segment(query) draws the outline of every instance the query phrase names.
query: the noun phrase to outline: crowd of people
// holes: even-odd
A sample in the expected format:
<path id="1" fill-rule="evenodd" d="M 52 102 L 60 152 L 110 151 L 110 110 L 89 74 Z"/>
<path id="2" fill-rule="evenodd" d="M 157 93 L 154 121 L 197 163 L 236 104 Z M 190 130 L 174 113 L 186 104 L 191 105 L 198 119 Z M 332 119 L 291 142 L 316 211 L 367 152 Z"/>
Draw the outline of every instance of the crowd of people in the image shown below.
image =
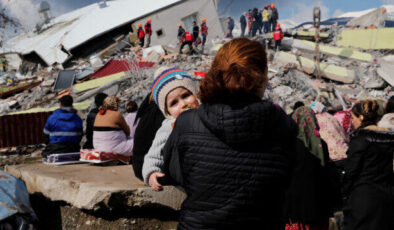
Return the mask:
<path id="1" fill-rule="evenodd" d="M 259 11 L 257 8 L 249 9 L 248 11 L 241 15 L 240 19 L 241 33 L 241 37 L 245 36 L 246 29 L 248 29 L 246 35 L 250 37 L 256 36 L 258 31 L 260 34 L 265 33 L 274 32 L 278 26 L 277 22 L 279 18 L 279 14 L 275 4 L 268 5 L 268 4 Z M 234 27 L 229 25 L 231 25 L 230 19 L 228 22 L 228 28 L 231 34 Z"/>
<path id="2" fill-rule="evenodd" d="M 200 83 L 180 68 L 161 67 L 154 73 L 151 91 L 139 107 L 132 101 L 127 105 L 129 114 L 125 119 L 119 111 L 119 98 L 99 93 L 95 99 L 97 108 L 90 111 L 87 121 L 87 141 L 84 145 L 103 151 L 132 156 L 134 175 L 156 191 L 161 191 L 165 185 L 180 185 L 185 191 L 187 196 L 181 207 L 178 229 L 253 229 L 257 227 L 261 229 L 328 229 L 329 219 L 335 211 L 343 210 L 345 229 L 394 229 L 393 177 L 394 129 L 394 97 L 389 98 L 385 105 L 374 100 L 366 100 L 355 103 L 351 109 L 338 111 L 317 101 L 308 106 L 299 101 L 294 105 L 292 114 L 286 114 L 278 104 L 262 99 L 268 84 L 266 50 L 261 43 L 244 38 L 236 38 L 223 45 L 217 54 L 209 71 Z M 49 138 L 46 153 L 67 147 L 72 151 L 79 148 L 82 132 L 82 121 L 72 107 L 72 98 L 64 95 L 60 100 L 61 107 L 48 119 L 44 132 Z"/>

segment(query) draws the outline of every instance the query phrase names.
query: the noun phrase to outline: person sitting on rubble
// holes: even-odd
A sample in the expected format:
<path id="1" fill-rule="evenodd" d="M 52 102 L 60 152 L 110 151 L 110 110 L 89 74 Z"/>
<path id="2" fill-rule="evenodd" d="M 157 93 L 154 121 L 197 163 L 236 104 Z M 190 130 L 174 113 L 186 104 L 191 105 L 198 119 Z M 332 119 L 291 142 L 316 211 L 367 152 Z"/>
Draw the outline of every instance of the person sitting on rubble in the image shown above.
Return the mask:
<path id="1" fill-rule="evenodd" d="M 83 149 L 93 149 L 93 128 L 96 116 L 99 111 L 100 106 L 102 105 L 104 100 L 108 95 L 104 93 L 100 93 L 95 96 L 95 100 L 94 102 L 96 107 L 90 110 L 86 118 L 86 141 L 84 145 L 83 144 Z"/>
<path id="2" fill-rule="evenodd" d="M 294 149 L 297 128 L 294 121 L 270 101 L 262 100 L 268 83 L 266 50 L 263 45 L 256 41 L 252 41 L 246 38 L 236 38 L 223 45 L 216 55 L 210 70 L 201 83 L 199 97 L 202 103 L 199 108 L 183 112 L 177 119 L 173 130 L 162 152 L 164 158 L 165 174 L 170 176 L 175 182 L 183 187 L 187 195 L 181 207 L 178 229 L 256 229 L 284 229 L 283 208 L 286 187 L 290 178 L 291 166 L 291 155 Z"/>
<path id="3" fill-rule="evenodd" d="M 190 32 L 186 31 L 181 39 L 181 43 L 180 47 L 179 54 L 182 54 L 182 50 L 185 45 L 188 45 L 189 49 L 189 54 L 191 54 L 195 53 L 195 52 L 192 45 L 194 40 L 193 36 Z"/>
<path id="4" fill-rule="evenodd" d="M 371 229 L 388 230 L 394 229 L 393 208 L 393 196 L 392 192 L 393 180 L 393 163 L 394 141 L 394 132 L 390 132 L 388 129 L 376 126 L 376 122 L 380 117 L 378 112 L 379 108 L 378 102 L 374 100 L 366 100 L 354 105 L 351 111 L 353 125 L 355 129 L 350 135 L 350 141 L 345 164 L 344 181 L 343 188 L 345 200 L 345 206 L 343 210 L 345 230 L 364 230 Z"/>
<path id="5" fill-rule="evenodd" d="M 138 110 L 138 106 L 136 102 L 134 101 L 129 101 L 126 106 L 126 112 L 128 113 L 126 117 L 125 118 L 126 122 L 128 125 L 130 129 L 130 137 L 133 138 L 134 138 L 135 130 L 138 124 L 138 122 L 136 119 L 137 112 Z"/>
<path id="6" fill-rule="evenodd" d="M 394 131 L 394 96 L 391 96 L 387 103 L 385 107 L 385 113 L 381 119 L 378 123 L 378 126 L 381 127 L 389 129 L 392 131 Z"/>
<path id="7" fill-rule="evenodd" d="M 185 72 L 177 68 L 160 67 L 155 73 L 155 79 L 153 83 L 152 92 L 155 101 L 166 118 L 157 132 L 153 141 L 152 145 L 144 159 L 144 162 L 142 172 L 145 184 L 150 186 L 153 190 L 158 191 L 162 190 L 162 186 L 157 179 L 164 177 L 163 171 L 164 165 L 164 160 L 161 151 L 172 131 L 175 120 L 182 112 L 190 108 L 194 109 L 198 107 L 199 103 L 196 97 L 197 93 L 197 86 L 194 80 Z"/>
<path id="8" fill-rule="evenodd" d="M 281 45 L 281 41 L 282 41 L 284 36 L 283 35 L 282 30 L 280 26 L 280 22 L 279 24 L 278 22 L 275 28 L 275 31 L 273 33 L 273 38 L 275 42 L 275 51 L 278 51 L 279 50 Z"/>
<path id="9" fill-rule="evenodd" d="M 73 98 L 69 95 L 65 95 L 59 99 L 60 104 L 60 108 L 54 111 L 52 115 L 50 115 L 45 125 L 44 130 L 44 142 L 47 144 L 42 154 L 45 159 L 48 155 L 56 153 L 72 153 L 80 151 L 80 142 L 82 138 L 83 132 L 83 123 L 81 118 L 77 115 L 77 111 L 72 107 L 73 103 Z"/>
<path id="10" fill-rule="evenodd" d="M 182 26 L 181 23 L 180 25 L 179 23 L 177 37 L 180 44 L 181 42 L 181 40 L 185 32 L 185 30 Z"/>
<path id="11" fill-rule="evenodd" d="M 144 47 L 145 33 L 142 27 L 142 24 L 138 24 L 138 28 L 137 33 L 139 41 L 139 45 L 142 49 Z"/>
<path id="12" fill-rule="evenodd" d="M 104 101 L 97 115 L 94 123 L 93 144 L 95 150 L 101 152 L 108 152 L 128 156 L 132 155 L 133 144 L 133 140 L 130 136 L 130 129 L 127 123 L 122 114 L 118 111 L 119 107 L 120 100 L 115 96 L 108 96 Z"/>

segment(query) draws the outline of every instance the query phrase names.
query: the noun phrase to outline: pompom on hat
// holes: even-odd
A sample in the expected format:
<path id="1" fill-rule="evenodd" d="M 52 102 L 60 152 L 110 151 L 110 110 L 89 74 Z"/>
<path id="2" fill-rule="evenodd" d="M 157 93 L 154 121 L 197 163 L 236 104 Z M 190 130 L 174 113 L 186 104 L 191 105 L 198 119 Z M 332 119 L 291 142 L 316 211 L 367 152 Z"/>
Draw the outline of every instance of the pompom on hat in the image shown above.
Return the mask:
<path id="1" fill-rule="evenodd" d="M 182 87 L 188 90 L 196 96 L 197 94 L 197 84 L 190 75 L 186 72 L 176 67 L 174 68 L 165 67 L 161 67 L 155 71 L 154 75 L 154 79 L 151 91 L 152 96 L 155 102 L 159 107 L 163 114 L 167 118 L 172 118 L 172 116 L 166 112 L 166 98 L 169 93 L 175 88 Z"/>

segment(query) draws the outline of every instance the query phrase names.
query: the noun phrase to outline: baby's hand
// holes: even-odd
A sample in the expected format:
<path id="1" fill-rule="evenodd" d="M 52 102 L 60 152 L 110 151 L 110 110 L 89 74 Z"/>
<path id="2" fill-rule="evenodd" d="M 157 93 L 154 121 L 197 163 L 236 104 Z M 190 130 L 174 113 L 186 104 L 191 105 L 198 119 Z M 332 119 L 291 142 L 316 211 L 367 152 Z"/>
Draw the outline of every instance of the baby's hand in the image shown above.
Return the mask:
<path id="1" fill-rule="evenodd" d="M 158 172 L 154 172 L 150 174 L 149 179 L 149 186 L 155 191 L 159 191 L 163 190 L 163 186 L 159 183 L 158 182 L 158 178 L 161 178 L 165 176 L 165 174 Z"/>

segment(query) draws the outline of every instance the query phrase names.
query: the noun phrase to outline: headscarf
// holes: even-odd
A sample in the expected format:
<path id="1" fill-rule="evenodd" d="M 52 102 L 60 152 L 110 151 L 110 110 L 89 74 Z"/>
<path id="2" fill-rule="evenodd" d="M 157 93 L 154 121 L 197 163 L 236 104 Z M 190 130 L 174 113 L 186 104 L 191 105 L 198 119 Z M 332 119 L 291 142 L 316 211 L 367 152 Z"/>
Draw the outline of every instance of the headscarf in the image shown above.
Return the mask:
<path id="1" fill-rule="evenodd" d="M 298 133 L 297 138 L 302 141 L 307 149 L 320 160 L 322 166 L 326 165 L 325 164 L 324 149 L 323 151 L 322 140 L 319 131 L 319 127 L 314 114 L 310 108 L 304 106 L 299 108 L 293 113 L 292 117 L 298 125 Z"/>
<path id="2" fill-rule="evenodd" d="M 107 110 L 111 110 L 116 111 L 119 109 L 119 105 L 120 99 L 115 96 L 109 96 L 105 98 L 103 104 L 100 108 L 99 114 L 102 115 L 104 115 L 105 114 Z"/>
<path id="3" fill-rule="evenodd" d="M 341 160 L 347 158 L 346 152 L 348 148 L 349 139 L 344 129 L 338 121 L 334 116 L 328 113 L 324 112 L 325 113 L 316 114 L 316 118 L 318 122 L 320 128 L 319 132 L 322 138 L 327 144 L 329 153 L 329 157 L 332 161 L 336 161 Z"/>

